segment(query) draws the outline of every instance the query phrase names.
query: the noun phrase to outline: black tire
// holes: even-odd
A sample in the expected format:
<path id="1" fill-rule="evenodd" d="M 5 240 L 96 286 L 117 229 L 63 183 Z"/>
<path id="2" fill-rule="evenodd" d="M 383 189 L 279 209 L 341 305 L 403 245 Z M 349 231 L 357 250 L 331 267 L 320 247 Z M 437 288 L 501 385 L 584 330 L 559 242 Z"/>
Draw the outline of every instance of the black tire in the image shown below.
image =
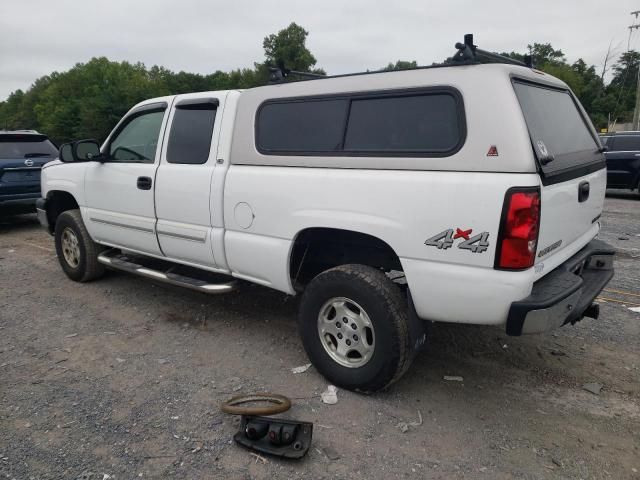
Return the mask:
<path id="1" fill-rule="evenodd" d="M 100 277 L 104 274 L 104 268 L 102 264 L 98 263 L 97 258 L 99 254 L 104 248 L 93 241 L 90 236 L 83 222 L 80 211 L 77 209 L 65 211 L 58 216 L 55 226 L 55 242 L 57 257 L 62 268 L 68 277 L 73 280 L 79 282 L 85 282 L 93 280 Z M 67 259 L 63 250 L 63 237 L 68 229 L 76 238 L 79 251 L 76 264 Z"/>
<path id="2" fill-rule="evenodd" d="M 408 368 L 413 358 L 408 325 L 408 312 L 406 299 L 398 286 L 388 279 L 383 272 L 364 265 L 351 264 L 341 266 L 325 271 L 313 279 L 306 288 L 301 300 L 299 312 L 299 329 L 304 347 L 311 361 L 320 373 L 332 383 L 342 388 L 367 393 L 375 392 L 383 389 L 399 379 Z M 353 367 L 343 366 L 328 353 L 322 342 L 329 344 L 319 331 L 319 318 L 327 302 L 338 297 L 347 298 L 358 304 L 366 313 L 373 327 L 375 341 L 373 352 L 368 361 L 361 366 Z"/>

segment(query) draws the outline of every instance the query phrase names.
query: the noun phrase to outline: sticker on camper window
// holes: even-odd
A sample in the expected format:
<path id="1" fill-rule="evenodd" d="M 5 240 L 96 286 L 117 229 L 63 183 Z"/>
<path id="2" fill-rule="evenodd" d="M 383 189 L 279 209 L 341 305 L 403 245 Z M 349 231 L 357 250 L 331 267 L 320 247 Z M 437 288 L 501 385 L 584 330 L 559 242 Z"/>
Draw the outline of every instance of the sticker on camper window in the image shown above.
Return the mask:
<path id="1" fill-rule="evenodd" d="M 484 232 L 472 236 L 473 229 L 452 228 L 443 231 L 429 238 L 424 242 L 426 246 L 433 246 L 441 250 L 446 250 L 452 247 L 457 239 L 461 240 L 457 246 L 460 249 L 467 250 L 473 253 L 481 253 L 487 250 L 490 245 L 488 240 L 489 238 L 489 232 Z"/>
<path id="2" fill-rule="evenodd" d="M 542 140 L 538 140 L 536 143 L 539 152 L 542 157 L 548 157 L 549 155 L 548 151 L 546 146 Z"/>

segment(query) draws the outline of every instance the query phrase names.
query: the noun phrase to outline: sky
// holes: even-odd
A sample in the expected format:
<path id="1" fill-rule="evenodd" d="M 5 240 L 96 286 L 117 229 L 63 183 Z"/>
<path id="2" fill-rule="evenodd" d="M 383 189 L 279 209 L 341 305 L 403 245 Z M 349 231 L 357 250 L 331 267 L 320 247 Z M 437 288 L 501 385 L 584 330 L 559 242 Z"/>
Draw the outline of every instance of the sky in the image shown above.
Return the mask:
<path id="1" fill-rule="evenodd" d="M 610 43 L 617 55 L 626 50 L 630 25 L 635 22 L 630 12 L 640 9 L 640 0 L 620 0 L 613 2 L 598 0 L 538 0 L 534 3 L 515 0 L 403 0 L 387 1 L 365 0 L 272 0 L 268 1 L 228 0 L 0 0 L 0 102 L 16 89 L 27 90 L 35 79 L 55 71 L 65 71 L 98 55 L 117 61 L 142 62 L 148 66 L 160 65 L 172 70 L 206 74 L 214 71 L 248 67 L 263 60 L 262 39 L 295 21 L 309 31 L 307 46 L 327 73 L 336 74 L 380 68 L 399 59 L 416 60 L 421 66 L 441 61 L 454 53 L 454 45 L 466 33 L 474 33 L 476 45 L 486 50 L 525 52 L 527 44 L 548 42 L 563 51 L 571 63 L 580 57 L 600 70 Z M 640 49 L 640 29 L 635 29 L 630 47 Z"/>

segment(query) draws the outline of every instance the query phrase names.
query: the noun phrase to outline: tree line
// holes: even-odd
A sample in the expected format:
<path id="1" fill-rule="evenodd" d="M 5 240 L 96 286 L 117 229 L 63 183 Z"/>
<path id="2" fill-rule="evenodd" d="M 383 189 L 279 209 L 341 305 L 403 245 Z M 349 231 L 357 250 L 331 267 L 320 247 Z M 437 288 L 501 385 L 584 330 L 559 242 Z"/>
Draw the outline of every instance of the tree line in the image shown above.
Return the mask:
<path id="1" fill-rule="evenodd" d="M 270 66 L 283 65 L 290 69 L 304 72 L 325 73 L 316 66 L 317 60 L 305 45 L 308 33 L 303 27 L 293 23 L 286 28 L 266 37 L 263 42 L 265 59 L 253 67 L 224 72 L 219 70 L 207 75 L 185 72 L 173 72 L 163 67 L 155 66 L 148 68 L 142 63 L 114 62 L 104 57 L 94 58 L 85 63 L 79 63 L 66 72 L 54 72 L 37 79 L 27 91 L 15 90 L 0 104 L 0 129 L 35 129 L 50 136 L 57 143 L 82 138 L 94 138 L 103 141 L 112 128 L 131 106 L 142 100 L 153 97 L 201 91 L 249 88 L 268 84 Z M 560 78 L 569 85 L 581 101 L 597 128 L 606 128 L 612 120 L 620 123 L 630 121 L 633 113 L 640 53 L 632 50 L 624 53 L 612 64 L 612 80 L 606 83 L 604 69 L 600 72 L 580 59 L 570 64 L 561 50 L 556 50 L 548 43 L 536 43 L 527 47 L 537 68 Z M 417 67 L 416 61 L 399 60 L 386 66 L 381 70 L 398 70 Z M 511 52 L 502 54 L 522 60 L 524 53 Z"/>

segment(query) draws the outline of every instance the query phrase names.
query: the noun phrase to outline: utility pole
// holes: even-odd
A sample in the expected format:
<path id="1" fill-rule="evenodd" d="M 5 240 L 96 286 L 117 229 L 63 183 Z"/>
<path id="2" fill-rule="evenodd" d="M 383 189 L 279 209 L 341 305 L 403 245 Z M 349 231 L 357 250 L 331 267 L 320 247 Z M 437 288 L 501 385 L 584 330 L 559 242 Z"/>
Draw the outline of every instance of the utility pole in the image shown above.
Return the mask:
<path id="1" fill-rule="evenodd" d="M 640 64 L 638 68 L 636 83 L 636 98 L 633 119 L 632 130 L 640 130 Z M 630 46 L 631 34 L 633 30 L 640 28 L 640 24 L 637 23 L 640 10 L 638 11 L 631 12 L 631 15 L 635 16 L 634 23 L 629 28 L 628 52 L 630 52 Z"/>

